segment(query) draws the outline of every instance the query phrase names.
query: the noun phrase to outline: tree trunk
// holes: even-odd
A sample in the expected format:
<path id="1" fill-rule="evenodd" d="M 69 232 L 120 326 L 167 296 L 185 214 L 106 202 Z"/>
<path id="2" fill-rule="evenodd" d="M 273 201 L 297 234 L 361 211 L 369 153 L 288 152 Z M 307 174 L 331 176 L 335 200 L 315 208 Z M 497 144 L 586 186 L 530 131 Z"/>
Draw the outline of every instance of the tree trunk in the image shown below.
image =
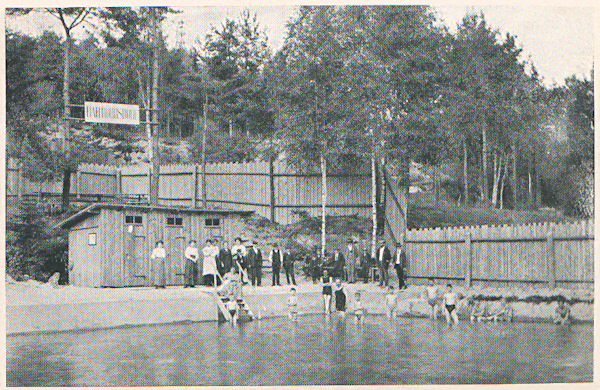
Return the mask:
<path id="1" fill-rule="evenodd" d="M 508 163 L 508 158 L 509 157 L 505 156 L 504 161 L 504 163 L 502 175 L 500 182 L 499 195 L 499 208 L 503 210 L 504 200 L 504 192 L 505 182 L 509 164 Z"/>
<path id="2" fill-rule="evenodd" d="M 159 33 L 157 25 L 158 24 L 157 20 L 156 9 L 152 6 L 152 62 L 152 99 L 151 103 L 152 113 L 152 127 L 153 131 L 152 144 L 153 153 L 152 164 L 151 187 L 150 203 L 154 205 L 158 204 L 160 166 L 158 144 L 158 132 L 159 128 L 158 119 L 158 85 L 159 77 L 158 54 L 158 45 Z"/>
<path id="3" fill-rule="evenodd" d="M 440 193 L 439 186 L 439 179 L 438 166 L 434 164 L 433 167 L 433 174 L 434 194 L 434 202 L 435 206 L 437 206 L 439 202 L 439 197 Z"/>
<path id="4" fill-rule="evenodd" d="M 531 153 L 527 161 L 528 180 L 527 181 L 527 207 L 532 209 L 533 205 L 533 200 L 532 169 L 533 164 L 532 161 L 533 157 L 533 153 Z"/>
<path id="5" fill-rule="evenodd" d="M 535 187 L 535 208 L 538 209 L 541 207 L 541 178 L 540 171 L 541 173 L 540 163 L 540 159 L 537 154 L 534 154 L 535 158 L 534 163 Z"/>
<path id="6" fill-rule="evenodd" d="M 70 54 L 71 42 L 70 31 L 65 30 L 66 40 L 65 38 L 64 52 L 64 56 L 63 60 L 64 64 L 63 75 L 63 103 L 64 107 L 63 120 L 63 151 L 68 164 L 70 163 L 71 152 L 70 143 L 70 116 Z M 67 164 L 67 168 L 63 172 L 62 192 L 61 203 L 61 208 L 63 212 L 67 210 L 69 206 L 70 188 L 70 182 L 71 170 Z"/>
<path id="7" fill-rule="evenodd" d="M 481 117 L 482 145 L 482 172 L 483 200 L 485 204 L 489 204 L 489 197 L 488 174 L 488 170 L 487 163 L 488 155 L 487 132 L 487 122 L 484 116 Z"/>
<path id="8" fill-rule="evenodd" d="M 372 199 L 372 230 L 371 253 L 372 257 L 376 256 L 375 255 L 375 251 L 377 246 L 377 228 L 378 224 L 377 211 L 377 186 L 376 163 L 376 154 L 373 150 L 373 155 L 371 159 L 371 179 L 372 191 L 371 195 Z"/>
<path id="9" fill-rule="evenodd" d="M 502 157 L 494 153 L 493 160 L 493 182 L 492 195 L 491 202 L 493 207 L 496 208 L 497 204 L 498 194 L 498 188 L 500 179 L 500 175 L 502 168 Z"/>
<path id="10" fill-rule="evenodd" d="M 518 206 L 518 198 L 519 200 L 518 187 L 517 167 L 518 161 L 517 163 L 518 153 L 516 147 L 516 143 L 513 143 L 512 147 L 513 155 L 512 181 L 513 204 L 513 209 L 517 210 Z"/>
<path id="11" fill-rule="evenodd" d="M 464 152 L 463 161 L 463 170 L 464 192 L 464 203 L 466 206 L 469 202 L 469 191 L 468 168 L 468 148 L 466 139 L 467 138 L 463 139 Z"/>
<path id="12" fill-rule="evenodd" d="M 320 156 L 320 161 L 322 177 L 322 214 L 321 231 L 321 255 L 324 262 L 325 259 L 326 233 L 326 215 L 327 193 L 327 183 L 326 164 L 326 160 L 324 156 L 324 152 L 322 150 Z"/>

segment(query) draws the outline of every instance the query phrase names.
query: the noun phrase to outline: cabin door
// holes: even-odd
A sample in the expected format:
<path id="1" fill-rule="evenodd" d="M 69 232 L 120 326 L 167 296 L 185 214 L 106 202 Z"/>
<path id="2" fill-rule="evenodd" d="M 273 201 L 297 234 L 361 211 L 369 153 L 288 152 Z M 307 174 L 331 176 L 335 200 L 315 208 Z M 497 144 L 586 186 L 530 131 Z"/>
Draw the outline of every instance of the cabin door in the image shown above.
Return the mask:
<path id="1" fill-rule="evenodd" d="M 146 248 L 146 237 L 140 234 L 136 234 L 136 231 L 142 227 L 135 226 L 132 232 L 127 233 L 127 237 L 124 270 L 124 286 L 140 286 L 149 285 L 149 280 L 148 259 L 149 255 Z"/>
<path id="2" fill-rule="evenodd" d="M 185 269 L 184 254 L 186 246 L 186 238 L 181 234 L 169 237 L 166 246 L 167 255 L 166 264 L 166 279 L 167 285 L 184 285 L 184 277 Z"/>

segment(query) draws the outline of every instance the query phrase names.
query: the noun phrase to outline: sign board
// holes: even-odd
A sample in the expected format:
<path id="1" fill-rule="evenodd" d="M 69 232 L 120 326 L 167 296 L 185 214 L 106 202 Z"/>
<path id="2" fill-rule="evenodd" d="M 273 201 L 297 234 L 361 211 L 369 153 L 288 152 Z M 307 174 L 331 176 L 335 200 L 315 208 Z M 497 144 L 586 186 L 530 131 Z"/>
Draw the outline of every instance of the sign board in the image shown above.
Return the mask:
<path id="1" fill-rule="evenodd" d="M 139 105 L 119 104 L 96 102 L 86 102 L 84 104 L 85 122 L 118 124 L 133 125 L 139 125 Z"/>

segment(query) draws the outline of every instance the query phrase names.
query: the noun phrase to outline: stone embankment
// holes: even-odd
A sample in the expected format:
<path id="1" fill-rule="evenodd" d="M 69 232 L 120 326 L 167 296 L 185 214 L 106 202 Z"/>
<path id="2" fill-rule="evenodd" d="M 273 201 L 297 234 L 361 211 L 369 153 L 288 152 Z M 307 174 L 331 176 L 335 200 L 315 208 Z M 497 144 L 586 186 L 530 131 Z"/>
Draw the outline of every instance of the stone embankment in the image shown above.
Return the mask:
<path id="1" fill-rule="evenodd" d="M 6 333 L 11 334 L 107 328 L 113 327 L 217 320 L 217 306 L 210 288 L 201 286 L 190 290 L 172 286 L 162 291 L 147 287 L 112 289 L 82 288 L 68 286 L 54 287 L 50 285 L 30 281 L 6 284 Z M 565 297 L 571 304 L 572 317 L 575 322 L 593 322 L 593 291 L 552 290 L 464 289 L 457 286 L 456 290 L 463 298 L 458 305 L 459 315 L 463 318 L 469 317 L 468 299 L 487 300 L 492 307 L 504 296 L 514 309 L 515 321 L 551 321 L 559 297 Z M 255 287 L 245 286 L 243 296 L 257 319 L 286 315 L 289 286 L 269 286 Z M 353 302 L 355 291 L 361 291 L 361 299 L 369 314 L 384 314 L 385 290 L 374 284 L 345 284 L 348 302 Z M 399 316 L 426 316 L 430 311 L 423 298 L 423 286 L 411 286 L 399 293 L 397 311 Z M 303 281 L 297 288 L 300 314 L 314 314 L 322 312 L 323 304 L 320 286 Z"/>

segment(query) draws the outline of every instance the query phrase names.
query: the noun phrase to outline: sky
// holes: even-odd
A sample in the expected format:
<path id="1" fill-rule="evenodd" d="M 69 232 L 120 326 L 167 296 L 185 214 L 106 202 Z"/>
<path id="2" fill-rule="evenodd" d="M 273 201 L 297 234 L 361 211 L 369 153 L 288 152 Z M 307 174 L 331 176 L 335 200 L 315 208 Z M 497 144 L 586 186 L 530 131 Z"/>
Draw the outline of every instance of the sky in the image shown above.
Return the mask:
<path id="1" fill-rule="evenodd" d="M 563 84 L 565 78 L 574 74 L 580 78 L 590 78 L 590 71 L 593 66 L 594 42 L 594 15 L 597 9 L 590 7 L 492 5 L 476 6 L 459 5 L 455 6 L 441 5 L 433 5 L 438 17 L 454 32 L 457 25 L 466 13 L 478 13 L 483 12 L 489 25 L 504 36 L 507 32 L 516 37 L 517 45 L 523 49 L 522 59 L 532 61 L 547 85 Z M 199 38 L 202 42 L 212 26 L 219 26 L 226 18 L 237 18 L 245 8 L 249 9 L 251 13 L 256 13 L 258 22 L 265 30 L 273 51 L 277 50 L 283 43 L 286 32 L 285 23 L 298 12 L 296 6 L 205 6 L 201 7 L 180 7 L 181 13 L 170 16 L 162 25 L 169 45 L 173 46 L 179 37 L 187 47 L 197 44 Z M 52 29 L 60 33 L 60 27 L 57 20 L 47 15 L 38 13 L 26 17 L 16 18 L 6 17 L 6 27 L 33 35 L 39 34 L 46 29 Z M 84 36 L 86 30 L 91 30 L 91 26 L 80 26 L 76 36 Z"/>

